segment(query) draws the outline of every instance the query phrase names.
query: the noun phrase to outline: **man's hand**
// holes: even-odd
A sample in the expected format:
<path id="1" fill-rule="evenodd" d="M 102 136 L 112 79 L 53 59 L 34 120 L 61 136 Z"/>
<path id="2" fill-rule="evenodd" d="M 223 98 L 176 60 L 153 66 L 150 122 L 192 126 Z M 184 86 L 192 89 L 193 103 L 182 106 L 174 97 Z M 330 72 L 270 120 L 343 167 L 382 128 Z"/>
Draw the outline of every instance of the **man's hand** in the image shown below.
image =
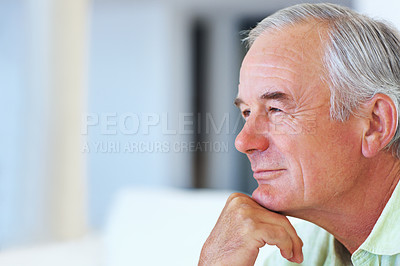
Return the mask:
<path id="1" fill-rule="evenodd" d="M 299 263 L 303 261 L 302 248 L 303 243 L 286 217 L 280 214 L 272 212 L 262 207 L 247 195 L 239 193 L 234 193 L 229 197 L 225 206 L 213 230 L 203 246 L 200 257 L 199 265 L 254 265 L 260 249 L 266 244 L 275 245 L 279 248 L 282 256 L 290 261 Z"/>

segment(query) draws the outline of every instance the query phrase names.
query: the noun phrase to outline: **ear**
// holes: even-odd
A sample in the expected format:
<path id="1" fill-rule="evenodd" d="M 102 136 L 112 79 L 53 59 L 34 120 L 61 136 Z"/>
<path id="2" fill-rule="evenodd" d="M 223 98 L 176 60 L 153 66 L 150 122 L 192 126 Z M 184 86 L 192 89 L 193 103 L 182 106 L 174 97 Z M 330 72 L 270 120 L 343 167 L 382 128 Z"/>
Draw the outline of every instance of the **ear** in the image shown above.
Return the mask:
<path id="1" fill-rule="evenodd" d="M 365 157 L 369 158 L 373 157 L 386 147 L 387 144 L 391 141 L 395 134 L 398 124 L 398 116 L 396 108 L 392 100 L 389 96 L 382 94 L 377 94 L 369 101 L 363 104 L 363 113 L 367 119 L 366 129 L 363 136 L 362 143 L 362 152 Z"/>

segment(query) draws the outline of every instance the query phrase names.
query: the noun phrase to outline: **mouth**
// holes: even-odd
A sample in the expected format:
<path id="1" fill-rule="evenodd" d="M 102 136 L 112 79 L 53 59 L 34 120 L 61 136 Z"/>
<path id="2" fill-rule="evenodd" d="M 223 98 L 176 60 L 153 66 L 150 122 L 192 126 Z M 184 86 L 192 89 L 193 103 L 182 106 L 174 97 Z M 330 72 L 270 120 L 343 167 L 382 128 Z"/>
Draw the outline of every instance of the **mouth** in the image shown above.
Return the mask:
<path id="1" fill-rule="evenodd" d="M 270 169 L 266 170 L 257 170 L 253 172 L 253 177 L 257 180 L 259 184 L 265 183 L 272 179 L 276 178 L 280 175 L 286 170 L 284 169 Z"/>

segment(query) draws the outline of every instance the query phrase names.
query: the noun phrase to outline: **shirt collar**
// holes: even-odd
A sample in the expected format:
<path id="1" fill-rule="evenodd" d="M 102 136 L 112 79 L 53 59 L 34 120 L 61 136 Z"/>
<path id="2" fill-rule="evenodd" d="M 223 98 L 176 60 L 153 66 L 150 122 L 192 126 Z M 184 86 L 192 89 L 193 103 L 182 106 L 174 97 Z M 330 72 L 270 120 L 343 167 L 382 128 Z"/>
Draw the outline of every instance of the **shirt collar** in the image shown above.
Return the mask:
<path id="1" fill-rule="evenodd" d="M 395 239 L 400 239 L 400 221 L 399 223 L 400 215 L 400 181 L 396 186 L 396 187 L 372 230 L 370 234 L 365 241 L 361 245 L 358 250 L 364 250 L 371 253 L 379 255 L 392 255 L 400 253 L 400 246 L 392 241 Z"/>

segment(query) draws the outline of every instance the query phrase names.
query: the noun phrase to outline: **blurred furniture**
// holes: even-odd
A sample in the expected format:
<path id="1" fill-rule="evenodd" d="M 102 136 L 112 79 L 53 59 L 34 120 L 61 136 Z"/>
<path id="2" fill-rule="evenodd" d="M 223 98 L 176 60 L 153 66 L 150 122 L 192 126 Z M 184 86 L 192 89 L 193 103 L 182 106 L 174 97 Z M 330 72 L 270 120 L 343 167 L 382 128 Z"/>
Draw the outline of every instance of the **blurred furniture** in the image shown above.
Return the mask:
<path id="1" fill-rule="evenodd" d="M 231 191 L 201 190 L 189 190 L 167 189 L 133 188 L 122 190 L 115 200 L 104 231 L 97 235 L 93 234 L 74 241 L 64 242 L 10 250 L 0 251 L 0 265 L 25 266 L 129 266 L 136 265 L 140 266 L 153 265 L 181 266 L 197 265 L 201 248 L 216 222 Z M 263 258 L 276 248 L 268 246 L 262 249 L 255 265 L 262 265 Z"/>
<path id="2" fill-rule="evenodd" d="M 231 192 L 210 190 L 138 189 L 130 189 L 121 192 L 115 203 L 105 234 L 105 242 L 107 253 L 107 265 L 119 266 L 138 265 L 163 265 L 178 266 L 197 265 L 198 260 L 202 246 L 214 226 L 225 203 Z M 276 247 L 268 247 L 262 249 L 256 265 L 262 265 L 263 258 Z"/>

